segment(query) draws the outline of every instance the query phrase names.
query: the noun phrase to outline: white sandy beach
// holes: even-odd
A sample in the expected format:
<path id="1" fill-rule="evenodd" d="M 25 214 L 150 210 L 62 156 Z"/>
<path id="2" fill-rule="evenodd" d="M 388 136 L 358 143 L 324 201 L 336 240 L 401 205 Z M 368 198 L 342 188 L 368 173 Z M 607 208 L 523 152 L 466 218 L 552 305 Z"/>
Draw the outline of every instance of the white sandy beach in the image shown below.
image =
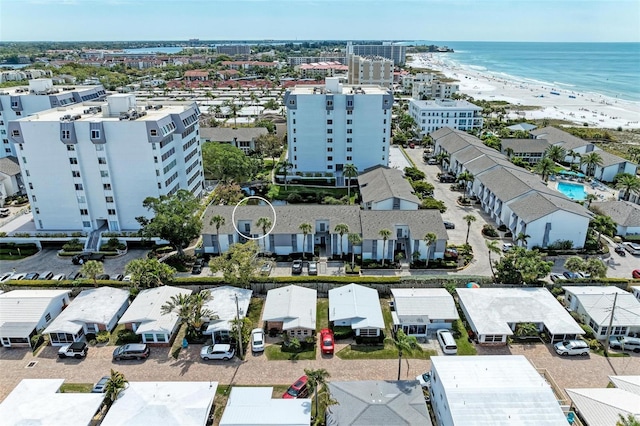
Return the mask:
<path id="1" fill-rule="evenodd" d="M 447 59 L 447 54 L 427 53 L 429 54 L 413 54 L 411 60 L 407 64 L 415 68 L 428 68 L 440 71 L 448 77 L 458 80 L 460 84 L 460 92 L 477 99 L 490 100 L 503 100 L 515 105 L 532 106 L 540 106 L 540 110 L 524 111 L 510 114 L 509 118 L 514 119 L 519 116 L 529 119 L 563 119 L 581 125 L 586 122 L 591 127 L 609 128 L 640 129 L 640 103 L 605 96 L 593 93 L 584 93 L 532 82 L 510 80 L 486 71 L 478 71 L 469 67 L 453 65 Z"/>

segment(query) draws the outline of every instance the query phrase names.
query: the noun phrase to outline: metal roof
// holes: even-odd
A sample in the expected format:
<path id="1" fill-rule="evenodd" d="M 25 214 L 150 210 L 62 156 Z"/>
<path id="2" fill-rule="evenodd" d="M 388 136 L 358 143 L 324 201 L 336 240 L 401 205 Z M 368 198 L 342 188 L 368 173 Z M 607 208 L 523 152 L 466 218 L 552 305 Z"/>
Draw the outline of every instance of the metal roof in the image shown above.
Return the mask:
<path id="1" fill-rule="evenodd" d="M 351 329 L 368 328 L 384 329 L 385 325 L 382 313 L 378 291 L 376 289 L 355 284 L 351 284 L 332 289 L 328 291 L 329 301 L 329 321 L 340 321 L 351 320 Z"/>
<path id="2" fill-rule="evenodd" d="M 586 389 L 565 389 L 568 395 L 587 425 L 597 426 L 602 425 L 616 425 L 620 419 L 618 415 L 622 415 L 626 418 L 628 414 L 634 414 L 636 417 L 640 415 L 640 396 L 622 389 L 612 388 L 590 388 Z"/>
<path id="3" fill-rule="evenodd" d="M 228 399 L 219 426 L 238 426 L 261 425 L 286 426 L 309 426 L 311 419 L 311 398 L 290 399 L 272 398 L 273 387 L 233 387 Z"/>
<path id="4" fill-rule="evenodd" d="M 164 315 L 161 312 L 161 307 L 171 299 L 171 297 L 180 294 L 190 295 L 193 291 L 176 287 L 168 286 L 162 286 L 141 291 L 134 300 L 118 322 L 118 324 L 133 323 L 140 323 L 136 331 L 137 334 L 150 333 L 164 333 L 169 334 L 173 331 L 178 320 L 178 315 L 174 312 Z"/>
<path id="5" fill-rule="evenodd" d="M 0 330 L 5 337 L 22 337 L 29 334 L 40 321 L 47 312 L 49 307 L 54 300 L 66 297 L 70 294 L 70 290 L 15 290 L 0 294 Z M 5 332 L 18 333 L 23 334 L 4 334 Z"/>
<path id="6" fill-rule="evenodd" d="M 231 321 L 236 319 L 238 311 L 241 319 L 246 316 L 252 295 L 252 290 L 229 286 L 222 286 L 209 289 L 211 295 L 211 299 L 205 303 L 204 308 L 211 310 L 217 317 L 217 319 L 211 319 L 207 328 L 207 332 L 222 330 L 231 330 Z M 236 295 L 238 304 L 236 308 Z"/>
<path id="7" fill-rule="evenodd" d="M 438 288 L 410 288 L 404 289 L 394 288 L 390 290 L 393 295 L 395 310 L 400 321 L 402 317 L 421 316 L 426 316 L 430 319 L 441 320 L 454 320 L 459 318 L 453 297 L 449 293 L 446 289 Z"/>
<path id="8" fill-rule="evenodd" d="M 565 291 L 574 295 L 582 306 L 587 314 L 600 326 L 606 326 L 610 323 L 614 297 L 614 293 L 617 293 L 616 304 L 613 321 L 613 326 L 626 326 L 635 327 L 640 326 L 640 302 L 631 294 L 614 286 L 602 287 L 598 286 L 594 288 L 590 287 L 582 287 L 564 286 Z"/>
<path id="9" fill-rule="evenodd" d="M 315 330 L 316 326 L 316 316 L 317 290 L 293 285 L 272 289 L 268 291 L 262 316 L 263 321 L 282 321 L 284 330 L 296 328 L 302 328 Z"/>

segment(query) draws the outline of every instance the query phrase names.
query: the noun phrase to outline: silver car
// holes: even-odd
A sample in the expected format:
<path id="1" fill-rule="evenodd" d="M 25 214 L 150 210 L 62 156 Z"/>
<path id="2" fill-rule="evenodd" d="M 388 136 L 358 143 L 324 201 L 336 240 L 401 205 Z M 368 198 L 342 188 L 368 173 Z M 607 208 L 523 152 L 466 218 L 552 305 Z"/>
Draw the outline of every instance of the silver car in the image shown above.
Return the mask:
<path id="1" fill-rule="evenodd" d="M 215 345 L 204 346 L 201 350 L 201 358 L 204 360 L 222 360 L 227 361 L 233 358 L 235 354 L 235 350 L 228 344 L 213 344 Z"/>
<path id="2" fill-rule="evenodd" d="M 590 351 L 588 343 L 582 340 L 569 340 L 565 341 L 559 342 L 554 345 L 555 352 L 562 356 L 577 355 L 588 356 Z"/>

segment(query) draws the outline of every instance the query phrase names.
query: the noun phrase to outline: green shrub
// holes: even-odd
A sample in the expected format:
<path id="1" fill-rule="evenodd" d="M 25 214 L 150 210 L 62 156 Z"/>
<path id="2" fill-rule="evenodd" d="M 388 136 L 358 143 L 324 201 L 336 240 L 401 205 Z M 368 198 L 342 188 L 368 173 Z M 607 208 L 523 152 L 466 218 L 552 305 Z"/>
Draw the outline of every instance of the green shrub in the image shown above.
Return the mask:
<path id="1" fill-rule="evenodd" d="M 334 335 L 334 339 L 338 340 L 345 339 L 349 338 L 353 336 L 353 330 L 351 327 L 347 326 L 335 326 L 333 329 Z"/>
<path id="2" fill-rule="evenodd" d="M 594 337 L 594 335 L 591 329 L 588 325 L 582 324 L 580 324 L 581 328 L 585 331 L 585 333 L 584 337 L 587 339 L 593 339 Z"/>
<path id="3" fill-rule="evenodd" d="M 591 350 L 597 351 L 603 349 L 602 344 L 596 339 L 590 338 L 588 341 L 589 346 Z"/>
<path id="4" fill-rule="evenodd" d="M 499 234 L 495 228 L 491 225 L 489 224 L 485 224 L 482 229 L 482 233 L 487 236 L 490 237 L 497 237 L 500 235 Z"/>
<path id="5" fill-rule="evenodd" d="M 110 338 L 110 334 L 108 331 L 104 330 L 103 331 L 99 331 L 96 336 L 96 341 L 99 343 L 105 343 L 109 342 Z"/>
<path id="6" fill-rule="evenodd" d="M 63 250 L 68 252 L 77 251 L 82 251 L 84 247 L 84 244 L 80 242 L 81 241 L 77 238 L 73 238 L 63 245 L 62 248 Z"/>
<path id="7" fill-rule="evenodd" d="M 448 209 L 444 203 L 444 202 L 435 199 L 431 197 L 427 197 L 422 200 L 421 208 L 424 209 L 436 209 L 443 213 Z"/>
<path id="8" fill-rule="evenodd" d="M 123 329 L 118 332 L 116 343 L 118 345 L 133 343 L 138 343 L 141 341 L 141 337 L 131 330 Z"/>

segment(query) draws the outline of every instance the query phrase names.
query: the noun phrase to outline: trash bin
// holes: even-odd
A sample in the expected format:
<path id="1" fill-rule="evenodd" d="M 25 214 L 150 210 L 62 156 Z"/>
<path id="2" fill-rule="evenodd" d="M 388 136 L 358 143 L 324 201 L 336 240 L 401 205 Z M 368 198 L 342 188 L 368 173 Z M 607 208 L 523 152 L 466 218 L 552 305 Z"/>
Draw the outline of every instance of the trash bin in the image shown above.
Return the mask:
<path id="1" fill-rule="evenodd" d="M 188 346 L 188 342 L 186 338 L 184 338 L 183 337 L 182 348 L 186 349 Z"/>

